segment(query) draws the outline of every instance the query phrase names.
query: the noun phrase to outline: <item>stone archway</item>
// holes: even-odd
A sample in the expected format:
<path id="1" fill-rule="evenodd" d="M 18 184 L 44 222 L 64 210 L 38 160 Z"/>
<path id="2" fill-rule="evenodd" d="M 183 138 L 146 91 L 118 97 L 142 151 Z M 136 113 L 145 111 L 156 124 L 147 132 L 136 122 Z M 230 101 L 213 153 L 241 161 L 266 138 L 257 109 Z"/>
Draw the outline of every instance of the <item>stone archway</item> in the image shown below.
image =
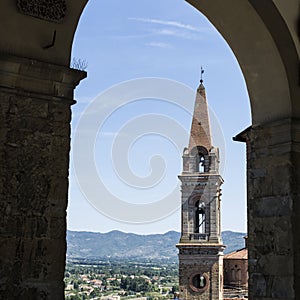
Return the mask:
<path id="1" fill-rule="evenodd" d="M 287 6 L 281 1 L 216 1 L 212 4 L 207 1 L 194 1 L 189 2 L 207 16 L 227 41 L 235 54 L 238 60 L 246 81 L 251 103 L 252 119 L 252 126 L 234 138 L 247 143 L 247 196 L 249 251 L 249 299 L 273 298 L 280 299 L 296 299 L 300 296 L 299 281 L 299 239 L 296 232 L 299 225 L 299 153 L 297 136 L 299 131 L 299 106 L 296 99 L 300 98 L 298 65 L 299 53 L 299 45 L 297 33 L 297 24 L 299 20 L 299 3 L 292 1 Z"/>
<path id="2" fill-rule="evenodd" d="M 31 0 L 2 0 L 0 6 L 0 135 L 1 139 L 0 150 L 0 203 L 1 217 L 0 221 L 1 277 L 0 295 L 4 299 L 63 299 L 63 279 L 66 246 L 65 242 L 70 132 L 70 107 L 73 103 L 73 90 L 86 73 L 68 68 L 73 36 L 81 13 L 88 0 Z M 298 29 L 299 20 L 298 1 L 222 0 L 188 0 L 191 4 L 206 16 L 225 38 L 237 57 L 246 80 L 252 108 L 252 126 L 235 138 L 247 142 L 248 212 L 249 231 L 250 299 L 298 299 L 300 294 L 300 240 L 297 230 L 300 224 L 300 179 L 299 116 L 300 112 L 299 97 L 299 73 L 298 66 L 299 54 Z"/>

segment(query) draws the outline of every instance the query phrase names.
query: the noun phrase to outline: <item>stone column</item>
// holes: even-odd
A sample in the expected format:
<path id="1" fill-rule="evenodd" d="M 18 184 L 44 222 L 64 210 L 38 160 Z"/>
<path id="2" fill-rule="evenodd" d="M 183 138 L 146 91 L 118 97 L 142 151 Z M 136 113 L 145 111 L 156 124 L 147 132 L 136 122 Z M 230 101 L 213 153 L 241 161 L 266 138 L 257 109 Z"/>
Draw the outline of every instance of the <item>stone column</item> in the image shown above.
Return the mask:
<path id="1" fill-rule="evenodd" d="M 300 120 L 286 119 L 262 126 L 255 126 L 240 135 L 247 143 L 247 166 L 248 196 L 248 221 L 249 275 L 249 299 L 296 299 L 300 297 L 299 288 L 299 268 L 294 266 L 299 266 L 300 248 L 300 221 L 299 217 L 300 205 L 300 184 L 299 180 L 300 158 Z"/>
<path id="2" fill-rule="evenodd" d="M 69 164 L 71 105 L 75 103 L 73 99 L 73 91 L 80 80 L 86 77 L 86 73 L 81 71 L 28 59 L 12 57 L 1 57 L 0 62 L 0 213 L 0 299 L 64 299 L 64 285 L 63 281 L 65 264 L 66 242 L 66 216 L 68 185 L 68 170 Z"/>

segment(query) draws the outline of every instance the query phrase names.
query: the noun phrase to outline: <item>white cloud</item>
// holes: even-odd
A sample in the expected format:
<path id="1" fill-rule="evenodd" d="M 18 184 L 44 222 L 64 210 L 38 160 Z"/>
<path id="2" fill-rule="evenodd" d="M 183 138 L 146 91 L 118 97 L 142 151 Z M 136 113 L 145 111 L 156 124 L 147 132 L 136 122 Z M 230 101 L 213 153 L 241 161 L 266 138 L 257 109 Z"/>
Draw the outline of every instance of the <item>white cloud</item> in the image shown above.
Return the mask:
<path id="1" fill-rule="evenodd" d="M 193 32 L 191 32 L 180 30 L 164 28 L 164 29 L 153 30 L 153 33 L 156 35 L 160 35 L 177 37 L 180 38 L 197 40 L 201 39 L 201 37 L 200 35 Z"/>
<path id="2" fill-rule="evenodd" d="M 211 31 L 212 30 L 208 27 L 198 28 L 189 24 L 185 24 L 177 21 L 167 20 L 156 19 L 146 18 L 129 18 L 129 21 L 130 20 L 147 23 L 160 25 L 160 27 L 155 27 L 150 29 L 151 35 L 157 35 L 172 36 L 174 37 L 187 39 L 198 40 L 202 38 L 201 33 L 207 33 Z"/>
<path id="3" fill-rule="evenodd" d="M 129 18 L 129 20 L 133 20 L 148 23 L 159 24 L 161 25 L 174 27 L 191 31 L 198 32 L 202 32 L 207 30 L 207 28 L 203 29 L 197 28 L 191 25 L 182 23 L 180 22 L 168 20 L 153 19 L 149 18 Z"/>
<path id="4" fill-rule="evenodd" d="M 187 39 L 198 40 L 202 38 L 201 33 L 207 33 L 211 32 L 211 28 L 207 27 L 200 27 L 198 28 L 189 24 L 185 24 L 177 21 L 169 20 L 165 20 L 149 18 L 141 18 L 133 17 L 127 19 L 129 20 L 146 23 L 159 25 L 160 27 L 156 26 L 152 26 L 152 28 L 148 29 L 148 32 L 143 34 L 138 34 L 117 36 L 113 36 L 112 38 L 123 39 L 135 39 L 151 37 L 158 35 L 170 36 Z M 147 44 L 147 46 L 154 46 L 163 48 L 167 48 L 166 45 L 151 45 Z"/>
<path id="5" fill-rule="evenodd" d="M 151 42 L 144 45 L 152 47 L 165 48 L 172 48 L 172 45 L 167 43 L 159 42 Z"/>

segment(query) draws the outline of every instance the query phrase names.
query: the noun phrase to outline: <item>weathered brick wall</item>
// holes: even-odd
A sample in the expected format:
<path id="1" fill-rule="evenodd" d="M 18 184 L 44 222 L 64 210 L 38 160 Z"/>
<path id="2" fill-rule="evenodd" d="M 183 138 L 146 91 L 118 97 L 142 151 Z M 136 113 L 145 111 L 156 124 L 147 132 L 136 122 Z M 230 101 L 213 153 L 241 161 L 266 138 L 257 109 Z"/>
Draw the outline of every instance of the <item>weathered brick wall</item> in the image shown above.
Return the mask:
<path id="1" fill-rule="evenodd" d="M 224 182 L 220 175 L 202 175 L 197 178 L 194 176 L 189 176 L 185 173 L 179 177 L 182 182 L 182 202 L 181 215 L 182 213 L 181 222 L 181 234 L 182 232 L 181 242 L 185 241 L 189 242 L 189 234 L 193 233 L 195 229 L 195 204 L 197 200 L 200 200 L 206 204 L 207 213 L 206 218 L 206 229 L 209 241 L 215 243 L 221 242 L 220 198 L 221 190 L 220 186 Z"/>
<path id="2" fill-rule="evenodd" d="M 223 273 L 224 275 L 224 285 L 231 286 L 248 286 L 248 260 L 246 259 L 224 259 L 223 263 L 224 267 Z M 232 271 L 233 269 L 235 273 L 238 270 L 240 270 L 240 276 L 241 274 L 240 280 L 237 276 L 237 272 L 233 277 Z"/>
<path id="3" fill-rule="evenodd" d="M 211 141 L 210 123 L 209 119 L 208 108 L 206 98 L 205 89 L 202 82 L 197 91 L 193 117 L 191 128 L 189 146 L 190 153 L 195 146 L 202 146 L 208 151 L 210 151 L 212 146 Z"/>
<path id="4" fill-rule="evenodd" d="M 223 286 L 222 287 L 223 258 L 222 256 L 214 255 L 197 255 L 193 254 L 189 255 L 185 254 L 186 255 L 179 255 L 179 285 L 180 299 L 189 299 L 194 300 L 198 299 L 205 300 L 221 300 L 222 296 Z M 208 287 L 205 291 L 201 292 L 197 292 L 193 291 L 190 287 L 190 281 L 192 276 L 198 273 L 203 273 L 207 275 L 209 279 Z M 218 247 L 216 247 L 216 252 L 218 252 Z"/>

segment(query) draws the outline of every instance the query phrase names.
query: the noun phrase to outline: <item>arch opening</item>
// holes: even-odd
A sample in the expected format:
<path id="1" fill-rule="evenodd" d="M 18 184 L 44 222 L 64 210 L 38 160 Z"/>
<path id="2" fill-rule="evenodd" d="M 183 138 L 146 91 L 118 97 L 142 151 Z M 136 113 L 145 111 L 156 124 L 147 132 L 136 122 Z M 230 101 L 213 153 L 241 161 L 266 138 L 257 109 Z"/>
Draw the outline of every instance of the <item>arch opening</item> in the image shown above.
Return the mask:
<path id="1" fill-rule="evenodd" d="M 204 202 L 200 202 L 200 200 L 199 199 L 196 203 L 195 208 L 195 233 L 197 233 L 200 235 L 205 235 L 207 234 L 206 229 L 206 213 L 205 204 Z"/>
<path id="2" fill-rule="evenodd" d="M 208 91 L 208 97 L 209 99 L 213 97 L 220 98 L 220 96 L 216 97 L 217 93 L 217 89 L 214 89 L 214 82 L 218 82 L 218 84 L 222 83 L 221 87 L 220 88 L 223 92 L 222 97 L 228 95 L 228 98 L 230 98 L 229 95 L 230 92 L 225 87 L 231 85 L 230 80 L 226 81 L 224 84 L 221 82 L 225 81 L 220 79 L 226 77 L 221 74 L 220 73 L 220 64 L 218 64 L 212 63 L 214 73 L 212 77 L 208 77 L 208 75 L 204 78 L 205 80 L 206 87 Z M 243 97 L 247 98 L 247 92 L 245 86 L 245 84 L 242 77 L 240 77 L 240 72 L 239 67 L 235 59 L 233 59 L 232 53 L 229 51 L 228 53 L 228 47 L 229 46 L 225 45 L 224 40 L 220 37 L 219 33 L 216 33 L 215 29 L 208 29 L 214 31 L 213 35 L 214 34 L 220 38 L 220 44 L 219 46 L 225 51 L 224 49 L 226 49 L 227 56 L 227 59 L 231 60 L 232 64 L 231 68 L 238 70 L 236 75 L 233 76 L 237 79 L 237 82 L 241 83 L 242 89 Z M 206 173 L 204 172 L 208 172 L 209 159 L 208 154 L 206 149 L 198 149 L 198 148 L 192 151 L 198 150 L 197 151 L 198 153 L 196 154 L 195 159 L 195 165 L 191 165 L 187 168 L 191 168 L 194 169 L 194 167 L 197 173 L 200 169 L 200 171 Z M 162 23 L 165 25 L 162 21 L 158 22 L 158 17 L 151 20 L 132 17 L 134 18 L 130 18 L 129 22 L 140 22 L 146 26 L 148 23 Z M 73 57 L 80 56 L 80 51 L 75 48 L 79 47 L 80 41 L 81 38 L 76 36 L 75 41 L 75 45 L 73 51 Z M 234 104 L 232 104 L 232 107 L 231 112 L 235 106 L 236 111 L 247 111 L 247 109 L 241 109 L 241 106 L 243 106 L 240 101 L 238 102 L 234 102 Z M 120 76 L 118 76 L 122 73 L 123 80 L 124 79 L 126 79 L 126 75 L 124 75 L 124 72 L 122 67 L 120 66 L 123 66 L 123 62 L 117 64 L 120 69 L 120 70 L 116 76 L 116 80 L 119 80 Z M 244 114 L 245 118 L 240 118 L 239 121 L 241 121 L 241 127 L 245 126 L 249 124 L 249 115 L 247 116 L 246 117 L 247 113 Z M 197 49 L 194 47 L 195 41 L 192 41 L 193 46 L 190 46 L 190 47 L 190 53 L 192 57 L 194 54 L 199 58 L 199 52 L 197 51 L 193 52 L 193 51 Z M 238 156 L 236 154 L 234 160 L 240 159 L 241 165 L 243 165 L 244 158 L 243 149 Z M 189 73 L 195 73 L 195 78 L 199 79 L 199 75 L 197 75 L 198 71 L 197 72 L 198 67 L 196 66 L 197 64 L 197 60 L 195 57 L 195 67 L 191 68 L 195 70 Z M 224 111 L 224 117 L 226 114 L 226 109 L 228 113 L 229 111 L 228 109 L 230 105 L 229 106 L 227 102 L 226 107 L 222 105 L 218 108 L 220 111 Z M 228 141 L 231 139 L 232 133 L 229 131 L 233 132 L 233 125 L 232 127 L 226 134 L 226 140 Z M 74 110 L 76 114 L 76 112 L 77 106 L 79 109 L 80 103 L 80 99 L 82 91 L 78 90 L 79 105 L 78 103 L 76 108 L 74 106 Z M 154 74 L 153 71 L 156 71 L 155 75 L 156 77 L 158 73 L 159 74 L 158 70 L 153 70 L 151 67 L 149 72 L 149 70 L 144 73 L 148 75 L 150 73 Z M 178 80 L 183 80 L 184 76 L 181 77 L 181 79 L 178 76 L 174 77 L 174 73 L 172 72 L 171 78 L 178 79 Z M 167 20 L 165 23 L 169 22 L 170 23 L 173 23 L 169 21 L 172 20 L 172 16 L 168 15 L 165 17 Z M 199 12 L 195 10 L 192 14 L 194 19 L 196 17 L 195 16 L 199 17 Z M 203 27 L 204 26 L 211 26 L 211 23 L 204 19 Z M 132 76 L 132 73 L 130 68 L 125 70 L 128 72 L 127 78 Z M 245 204 L 240 204 L 240 206 L 243 211 L 243 215 L 245 216 Z M 230 153 L 236 153 L 236 148 L 235 146 L 230 146 L 230 148 L 235 148 L 235 150 L 232 151 L 230 150 Z M 199 41 L 198 44 L 199 49 L 202 47 L 203 49 L 203 43 Z M 116 48 L 119 49 L 124 49 L 124 45 L 119 44 L 121 45 Z M 242 182 L 243 177 L 241 176 L 237 176 L 239 177 L 238 181 Z M 91 79 L 90 83 L 86 82 L 87 86 L 92 84 L 92 80 L 94 80 L 95 79 Z M 82 24 L 80 22 L 78 29 L 80 31 L 82 27 L 81 28 Z M 184 21 L 180 20 L 181 21 L 176 21 L 179 23 L 184 24 Z M 94 67 L 91 67 L 91 71 L 95 73 Z M 232 210 L 230 206 L 228 206 L 227 211 L 228 211 Z M 204 61 L 205 53 L 201 53 Z M 133 69 L 135 67 L 135 63 L 131 63 Z M 186 126 L 187 130 L 189 130 L 189 122 L 187 122 L 188 126 Z M 244 231 L 246 227 L 244 221 L 243 229 Z M 153 50 L 153 55 L 158 55 L 154 52 L 157 50 Z M 230 183 L 231 187 L 234 185 L 233 181 Z M 82 33 L 86 34 L 86 32 L 84 28 Z M 238 172 L 238 170 L 235 170 L 231 169 L 231 171 Z M 234 199 L 237 195 L 231 195 Z M 95 7 L 90 10 L 96 11 Z M 234 98 L 237 99 L 242 97 L 238 96 Z M 224 195 L 226 192 L 226 186 L 225 189 L 223 193 Z M 119 52 L 116 50 L 114 50 L 114 54 L 115 53 Z M 83 87 L 83 90 L 86 90 L 87 87 Z M 209 56 L 208 60 L 213 60 Z M 167 39 L 169 42 L 168 37 L 167 37 L 162 37 Z M 225 63 L 227 69 L 228 65 L 229 64 Z M 231 119 L 230 118 L 229 114 L 227 118 L 227 119 Z M 173 69 L 175 65 L 172 65 L 172 71 Z M 228 190 L 233 190 L 232 188 L 228 188 Z M 76 33 L 80 36 L 80 32 Z M 90 61 L 89 57 L 86 61 Z M 188 9 L 191 9 L 191 6 L 189 6 Z M 145 50 L 148 55 L 148 50 Z M 178 75 L 182 72 L 177 72 Z M 75 125 L 76 120 L 75 119 L 74 126 L 77 126 Z M 101 28 L 101 32 L 106 32 L 102 30 Z M 236 76 L 240 78 L 238 80 L 236 77 Z M 223 120 L 221 121 L 227 123 L 225 122 L 227 121 Z M 99 29 L 102 26 L 98 26 Z M 185 41 L 185 44 L 187 44 L 187 41 Z M 194 49 L 191 53 L 191 49 Z M 196 79 L 192 79 L 193 82 Z M 239 226 L 236 223 L 235 226 Z M 154 57 L 152 60 L 155 61 Z M 153 62 L 151 65 L 154 66 Z M 178 26 L 183 26 L 178 24 Z M 129 35 L 130 36 L 131 35 L 127 33 L 127 35 Z M 190 26 L 185 26 L 188 27 L 192 27 Z M 182 59 L 182 56 L 179 58 Z M 84 21 L 84 17 L 83 15 L 83 19 Z M 195 32 L 198 34 L 196 30 Z M 123 39 L 119 40 L 123 41 Z M 160 55 L 164 55 L 163 53 Z M 89 66 L 91 65 L 89 62 Z M 215 81 L 214 79 L 213 77 L 215 77 Z M 93 89 L 89 89 L 90 91 Z M 203 158 L 204 156 L 204 160 L 203 162 Z M 242 183 L 240 184 L 242 187 Z M 178 219 L 179 221 L 179 217 L 178 215 Z M 224 227 L 226 228 L 228 225 Z M 89 7 L 86 8 L 89 9 Z M 119 58 L 118 61 L 120 61 Z M 85 82 L 82 83 L 85 84 Z M 176 176 L 173 177 L 176 178 Z M 138 36 L 137 39 L 139 38 Z M 168 52 L 170 51 L 169 49 Z M 92 60 L 92 55 L 91 58 Z M 111 67 L 114 68 L 116 67 Z M 163 69 L 162 67 L 161 70 Z M 201 47 L 200 46 L 201 43 Z"/>
<path id="3" fill-rule="evenodd" d="M 196 236 L 198 240 L 204 241 L 207 240 L 208 232 L 207 233 L 208 228 L 206 224 L 209 220 L 210 220 L 208 216 L 209 212 L 204 208 L 203 207 L 199 208 L 200 203 L 197 203 L 198 207 L 195 207 L 195 224 L 198 224 L 197 225 L 192 234 L 194 241 Z M 196 169 L 196 172 L 204 173 L 209 172 L 208 165 L 209 167 L 209 157 L 207 149 L 198 149 L 197 147 L 195 155 Z M 203 288 L 196 287 L 197 292 Z M 212 88 L 208 88 L 206 89 L 210 91 L 214 89 Z M 192 168 L 195 168 L 195 166 L 192 166 Z M 241 84 L 244 86 L 244 83 Z M 247 94 L 246 92 L 246 96 L 247 98 Z M 244 156 L 242 159 L 244 160 Z"/>

